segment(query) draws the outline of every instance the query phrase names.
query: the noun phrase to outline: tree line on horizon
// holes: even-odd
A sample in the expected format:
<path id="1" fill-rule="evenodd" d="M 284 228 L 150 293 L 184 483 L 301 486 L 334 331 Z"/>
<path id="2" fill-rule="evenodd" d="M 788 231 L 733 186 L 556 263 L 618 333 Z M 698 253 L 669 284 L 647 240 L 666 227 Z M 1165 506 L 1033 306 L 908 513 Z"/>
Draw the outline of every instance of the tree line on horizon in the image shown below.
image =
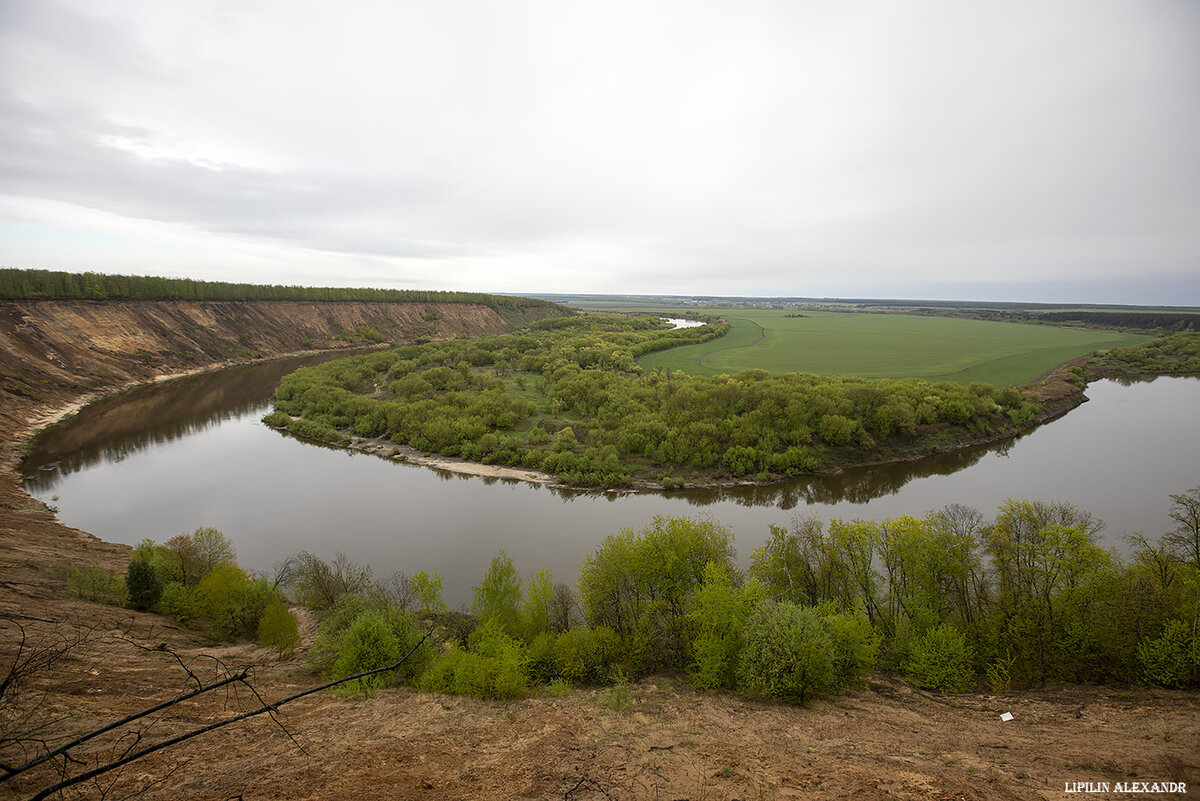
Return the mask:
<path id="1" fill-rule="evenodd" d="M 0 299 L 25 300 L 55 299 L 120 300 L 240 301 L 279 300 L 330 302 L 338 301 L 389 302 L 463 303 L 484 305 L 499 312 L 535 308 L 559 310 L 563 315 L 574 313 L 565 307 L 542 299 L 468 292 L 349 287 L 310 287 L 295 285 L 266 285 L 151 276 L 117 275 L 91 272 L 75 273 L 34 269 L 0 268 Z"/>

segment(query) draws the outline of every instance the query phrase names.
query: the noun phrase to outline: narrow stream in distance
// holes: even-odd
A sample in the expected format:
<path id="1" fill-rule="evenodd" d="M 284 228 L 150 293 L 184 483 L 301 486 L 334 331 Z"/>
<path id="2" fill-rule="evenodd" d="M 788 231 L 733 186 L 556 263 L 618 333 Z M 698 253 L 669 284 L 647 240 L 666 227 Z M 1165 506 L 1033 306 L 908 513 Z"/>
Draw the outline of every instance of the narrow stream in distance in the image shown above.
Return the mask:
<path id="1" fill-rule="evenodd" d="M 494 554 L 505 548 L 524 576 L 549 566 L 558 580 L 574 583 L 580 561 L 610 533 L 644 526 L 655 515 L 707 516 L 732 528 L 740 562 L 765 540 L 770 524 L 786 525 L 794 514 L 811 514 L 823 519 L 886 519 L 962 502 L 991 517 L 1006 498 L 1070 501 L 1106 522 L 1103 543 L 1122 548 L 1122 536 L 1139 530 L 1154 538 L 1171 528 L 1169 496 L 1200 484 L 1200 378 L 1165 378 L 1126 385 L 1104 380 L 1088 387 L 1089 403 L 1018 440 L 902 464 L 867 468 L 771 486 L 640 494 L 572 493 L 513 481 L 461 476 L 308 443 L 271 430 L 259 422 L 278 379 L 302 362 L 282 360 L 145 386 L 94 404 L 72 419 L 44 432 L 23 468 L 28 492 L 58 509 L 61 521 L 110 541 L 133 544 L 146 537 L 159 541 L 204 526 L 217 527 L 234 541 L 242 566 L 266 571 L 276 561 L 304 549 L 329 559 L 337 550 L 372 566 L 376 577 L 426 570 L 444 575 L 446 601 L 454 607 L 467 602 Z"/>

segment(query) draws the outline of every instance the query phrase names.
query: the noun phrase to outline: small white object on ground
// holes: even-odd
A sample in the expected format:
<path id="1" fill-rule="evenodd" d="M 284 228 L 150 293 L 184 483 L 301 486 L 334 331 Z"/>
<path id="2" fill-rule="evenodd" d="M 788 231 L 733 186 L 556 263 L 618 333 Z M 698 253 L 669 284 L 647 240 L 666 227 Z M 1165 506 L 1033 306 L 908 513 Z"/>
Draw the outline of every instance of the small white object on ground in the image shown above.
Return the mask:
<path id="1" fill-rule="evenodd" d="M 1013 719 L 1013 715 L 1008 712 L 1000 714 L 1000 720 L 1005 722 L 1009 721 Z"/>

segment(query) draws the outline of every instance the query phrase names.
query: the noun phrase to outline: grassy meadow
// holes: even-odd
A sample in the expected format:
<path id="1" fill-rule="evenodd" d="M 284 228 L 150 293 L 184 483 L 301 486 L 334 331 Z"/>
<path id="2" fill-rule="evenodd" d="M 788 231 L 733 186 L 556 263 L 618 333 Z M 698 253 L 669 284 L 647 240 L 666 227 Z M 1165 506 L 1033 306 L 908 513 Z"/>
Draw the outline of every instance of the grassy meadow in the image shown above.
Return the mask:
<path id="1" fill-rule="evenodd" d="M 978 381 L 1002 387 L 1032 382 L 1057 365 L 1099 349 L 1128 346 L 1145 341 L 1147 336 L 1106 331 L 926 316 L 782 310 L 704 309 L 705 314 L 722 314 L 732 327 L 725 337 L 709 342 L 649 354 L 638 360 L 643 369 L 666 368 L 704 377 L 759 368 L 775 373 L 792 371 L 871 378 L 918 378 L 967 384 Z"/>

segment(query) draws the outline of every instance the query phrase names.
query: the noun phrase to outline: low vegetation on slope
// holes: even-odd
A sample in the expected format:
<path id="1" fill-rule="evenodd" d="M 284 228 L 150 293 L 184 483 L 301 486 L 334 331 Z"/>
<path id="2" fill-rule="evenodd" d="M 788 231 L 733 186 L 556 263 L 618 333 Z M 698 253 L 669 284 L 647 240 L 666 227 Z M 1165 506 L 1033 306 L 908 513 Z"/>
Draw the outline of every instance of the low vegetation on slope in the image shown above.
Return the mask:
<path id="1" fill-rule="evenodd" d="M 681 344 L 709 341 L 725 332 L 723 323 L 670 331 L 653 316 L 583 316 L 537 322 L 518 334 L 405 347 L 299 370 L 280 383 L 267 422 L 310 438 L 344 445 L 352 438 L 383 438 L 424 451 L 484 462 L 544 470 L 572 486 L 625 486 L 638 479 L 675 487 L 682 477 L 773 479 L 849 462 L 884 461 L 900 450 L 929 452 L 965 441 L 1014 434 L 1031 424 L 1038 410 L 1015 389 L 920 380 L 873 380 L 794 373 L 773 375 L 761 370 L 711 377 L 643 370 L 635 361 L 642 355 Z"/>

